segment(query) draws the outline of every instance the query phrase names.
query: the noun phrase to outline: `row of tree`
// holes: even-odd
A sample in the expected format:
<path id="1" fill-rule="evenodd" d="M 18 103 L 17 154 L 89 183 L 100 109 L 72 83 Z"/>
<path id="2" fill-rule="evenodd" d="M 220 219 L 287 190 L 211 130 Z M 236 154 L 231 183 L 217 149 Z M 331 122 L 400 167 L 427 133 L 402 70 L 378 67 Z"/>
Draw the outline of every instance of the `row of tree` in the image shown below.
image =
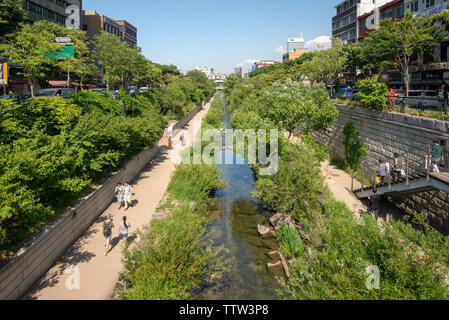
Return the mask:
<path id="1" fill-rule="evenodd" d="M 18 74 L 29 80 L 30 92 L 34 97 L 34 89 L 38 82 L 44 83 L 46 79 L 55 77 L 57 73 L 65 73 L 70 72 L 76 79 L 81 89 L 86 82 L 94 82 L 103 71 L 107 89 L 119 85 L 127 89 L 131 84 L 146 86 L 160 86 L 166 83 L 167 76 L 182 76 L 175 66 L 164 66 L 153 63 L 145 57 L 140 47 L 130 47 L 117 36 L 103 32 L 91 40 L 85 31 L 65 28 L 64 26 L 47 21 L 38 21 L 32 25 L 25 23 L 25 13 L 19 1 L 3 0 L 0 4 L 0 55 L 10 58 L 16 64 L 20 65 L 24 70 Z M 74 57 L 63 54 L 64 46 L 55 42 L 56 37 L 69 37 L 74 48 Z"/>
<path id="2" fill-rule="evenodd" d="M 343 44 L 340 39 L 332 39 L 332 48 L 307 53 L 295 61 L 263 68 L 253 73 L 252 84 L 264 86 L 276 80 L 282 80 L 287 78 L 300 79 L 307 77 L 313 82 L 320 82 L 325 83 L 327 87 L 333 87 L 344 71 L 350 71 L 355 74 L 359 73 L 361 78 L 368 78 L 381 73 L 385 69 L 395 70 L 401 73 L 404 80 L 406 95 L 408 95 L 411 81 L 411 66 L 417 62 L 419 55 L 429 55 L 433 53 L 435 44 L 442 42 L 444 38 L 448 36 L 447 27 L 449 23 L 449 9 L 442 13 L 429 17 L 424 16 L 416 17 L 408 11 L 401 20 L 383 19 L 380 23 L 380 27 L 374 30 L 364 39 L 358 43 Z"/>

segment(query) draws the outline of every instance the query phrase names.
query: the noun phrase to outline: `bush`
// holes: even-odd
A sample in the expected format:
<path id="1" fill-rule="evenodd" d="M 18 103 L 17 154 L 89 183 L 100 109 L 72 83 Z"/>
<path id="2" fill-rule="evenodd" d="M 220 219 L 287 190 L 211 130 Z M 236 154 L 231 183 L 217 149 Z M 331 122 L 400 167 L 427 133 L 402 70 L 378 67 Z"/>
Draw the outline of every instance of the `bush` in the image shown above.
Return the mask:
<path id="1" fill-rule="evenodd" d="M 205 227 L 207 220 L 207 210 L 204 202 L 213 190 L 223 186 L 219 178 L 219 171 L 216 167 L 205 165 L 182 165 L 177 168 L 168 188 L 169 199 L 163 206 L 170 211 L 168 217 L 161 220 L 154 220 L 141 236 L 141 242 L 135 249 L 125 252 L 125 260 L 124 264 L 127 271 L 120 276 L 127 282 L 129 289 L 119 292 L 120 299 L 129 300 L 182 300 L 191 299 L 191 291 L 195 289 L 209 277 L 219 278 L 224 270 L 224 262 L 216 256 L 221 252 L 212 249 L 212 244 L 205 240 L 209 238 Z M 178 206 L 173 207 L 172 200 L 180 202 Z M 190 205 L 191 200 L 197 202 L 194 207 Z"/>
<path id="2" fill-rule="evenodd" d="M 203 124 L 203 128 L 223 128 L 224 126 L 221 119 L 225 116 L 225 106 L 221 97 L 217 96 L 213 101 L 210 108 L 208 113 L 204 120 Z"/>
<path id="3" fill-rule="evenodd" d="M 168 187 L 168 191 L 175 199 L 196 201 L 205 200 L 211 193 L 215 189 L 223 187 L 223 185 L 219 179 L 219 169 L 214 166 L 202 164 L 200 165 L 191 165 L 183 164 L 178 167 Z"/>
<path id="4" fill-rule="evenodd" d="M 372 78 L 358 81 L 357 85 L 360 89 L 360 92 L 356 94 L 357 101 L 360 106 L 364 108 L 377 110 L 378 111 L 383 111 L 387 107 L 388 97 L 388 89 L 384 83 L 379 83 L 376 75 Z"/>
<path id="5" fill-rule="evenodd" d="M 70 101 L 74 104 L 80 106 L 82 109 L 84 114 L 91 113 L 109 114 L 116 115 L 121 115 L 123 112 L 118 103 L 113 97 L 111 93 L 107 92 L 103 92 L 99 93 L 92 91 L 80 91 L 70 97 Z"/>

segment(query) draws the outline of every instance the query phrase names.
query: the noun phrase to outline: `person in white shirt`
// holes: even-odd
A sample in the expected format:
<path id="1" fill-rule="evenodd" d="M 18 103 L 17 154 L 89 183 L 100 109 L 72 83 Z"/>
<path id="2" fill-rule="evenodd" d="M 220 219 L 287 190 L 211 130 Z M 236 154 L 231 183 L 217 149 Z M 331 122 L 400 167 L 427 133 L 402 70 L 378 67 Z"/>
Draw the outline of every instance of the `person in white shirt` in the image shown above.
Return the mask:
<path id="1" fill-rule="evenodd" d="M 124 188 L 124 194 L 125 210 L 126 210 L 133 204 L 131 203 L 132 187 L 128 184 L 130 183 L 126 182 Z"/>
<path id="2" fill-rule="evenodd" d="M 122 209 L 120 208 L 124 205 L 123 204 L 124 188 L 122 184 L 120 183 L 118 183 L 117 187 L 115 189 L 116 197 L 118 204 L 118 209 Z"/>

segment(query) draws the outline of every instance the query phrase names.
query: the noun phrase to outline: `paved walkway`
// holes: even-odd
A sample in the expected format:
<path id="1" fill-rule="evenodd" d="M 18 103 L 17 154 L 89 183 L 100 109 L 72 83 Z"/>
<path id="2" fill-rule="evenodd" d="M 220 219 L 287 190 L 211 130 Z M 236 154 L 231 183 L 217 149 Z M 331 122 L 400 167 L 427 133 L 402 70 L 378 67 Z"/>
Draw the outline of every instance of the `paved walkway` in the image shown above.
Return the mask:
<path id="1" fill-rule="evenodd" d="M 128 218 L 128 222 L 131 224 L 130 235 L 139 228 L 150 223 L 157 208 L 165 193 L 175 168 L 174 164 L 170 158 L 170 153 L 167 149 L 169 132 L 166 131 L 159 144 L 163 148 L 158 157 L 132 182 L 134 196 L 132 197 L 139 202 L 126 212 L 123 207 L 120 211 L 114 202 L 102 215 L 84 234 L 36 284 L 24 299 L 61 300 L 104 300 L 109 299 L 118 280 L 119 273 L 123 271 L 121 247 L 118 236 L 119 232 L 118 226 L 125 214 Z M 102 222 L 109 213 L 113 216 L 115 226 L 112 243 L 113 247 L 110 253 L 105 257 L 105 241 L 102 231 Z M 189 123 L 184 129 L 189 131 L 190 137 L 196 137 L 200 127 L 200 123 L 207 114 L 210 107 L 210 102 Z M 79 290 L 76 283 L 73 279 L 79 269 Z M 180 134 L 174 140 L 174 145 L 179 142 Z M 186 139 L 187 145 L 191 145 L 192 138 Z M 77 266 L 71 271 L 67 270 L 68 266 Z"/>
<path id="2" fill-rule="evenodd" d="M 353 211 L 357 218 L 361 217 L 360 211 L 366 212 L 368 208 L 358 199 L 352 194 L 350 190 L 351 186 L 351 175 L 340 169 L 327 160 L 321 163 L 321 171 L 325 182 L 334 196 L 336 200 L 340 201 L 346 204 L 347 207 Z M 290 138 L 290 142 L 298 144 L 302 143 L 298 137 L 292 135 Z M 361 183 L 354 178 L 354 189 L 361 188 Z M 288 133 L 284 132 L 284 136 L 288 139 Z"/>

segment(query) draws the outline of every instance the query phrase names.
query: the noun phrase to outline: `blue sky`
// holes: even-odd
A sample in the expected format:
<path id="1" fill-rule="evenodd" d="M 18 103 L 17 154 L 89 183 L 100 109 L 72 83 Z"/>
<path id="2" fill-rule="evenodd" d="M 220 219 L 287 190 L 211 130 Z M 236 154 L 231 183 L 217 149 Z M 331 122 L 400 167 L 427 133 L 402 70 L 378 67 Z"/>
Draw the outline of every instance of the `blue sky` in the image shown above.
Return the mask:
<path id="1" fill-rule="evenodd" d="M 157 63 L 177 65 L 181 70 L 189 70 L 197 66 L 212 66 L 216 72 L 231 73 L 235 66 L 244 64 L 243 69 L 248 68 L 252 60 L 281 60 L 281 47 L 285 47 L 287 37 L 298 37 L 302 28 L 308 47 L 315 47 L 316 41 L 326 42 L 325 36 L 331 36 L 331 18 L 335 13 L 334 6 L 340 1 L 334 0 L 279 0 L 273 1 L 239 0 L 131 0 L 83 0 L 83 9 L 96 11 L 114 19 L 125 19 L 138 28 L 138 43 L 147 58 Z"/>

